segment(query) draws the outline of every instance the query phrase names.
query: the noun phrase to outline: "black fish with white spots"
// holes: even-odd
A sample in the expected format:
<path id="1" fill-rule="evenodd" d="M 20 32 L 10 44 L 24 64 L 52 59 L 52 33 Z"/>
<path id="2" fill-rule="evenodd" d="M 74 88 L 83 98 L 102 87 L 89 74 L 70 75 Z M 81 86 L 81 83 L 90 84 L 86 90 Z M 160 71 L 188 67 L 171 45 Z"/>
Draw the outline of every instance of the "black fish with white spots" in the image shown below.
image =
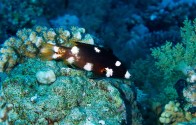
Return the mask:
<path id="1" fill-rule="evenodd" d="M 60 59 L 64 61 L 67 64 L 75 66 L 81 69 L 83 69 L 87 71 L 91 71 L 97 75 L 108 77 L 119 78 L 124 78 L 129 79 L 131 75 L 119 60 L 116 56 L 113 55 L 113 53 L 101 47 L 100 47 L 93 45 L 82 43 L 76 42 L 76 45 L 72 47 L 69 48 L 69 47 L 58 46 L 50 44 L 43 44 L 41 49 L 40 52 L 40 57 L 48 60 L 55 59 Z"/>

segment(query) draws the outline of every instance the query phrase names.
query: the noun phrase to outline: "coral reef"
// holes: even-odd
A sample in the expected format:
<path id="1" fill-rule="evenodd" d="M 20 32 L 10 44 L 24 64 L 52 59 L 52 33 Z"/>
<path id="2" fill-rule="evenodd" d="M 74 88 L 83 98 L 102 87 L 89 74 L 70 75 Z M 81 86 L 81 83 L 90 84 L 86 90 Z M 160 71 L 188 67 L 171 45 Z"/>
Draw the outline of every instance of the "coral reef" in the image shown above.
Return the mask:
<path id="1" fill-rule="evenodd" d="M 150 96 L 150 104 L 147 100 L 146 102 L 141 104 L 144 108 L 148 102 L 151 106 L 154 102 L 158 102 L 162 104 L 165 104 L 171 100 L 178 100 L 180 104 L 180 107 L 183 113 L 188 112 L 195 117 L 195 113 L 196 109 L 195 104 L 195 82 L 196 78 L 195 67 L 195 43 L 196 39 L 195 30 L 195 19 L 193 22 L 185 19 L 184 25 L 181 29 L 181 33 L 182 39 L 180 42 L 176 41 L 177 42 L 169 41 L 164 45 L 160 47 L 152 49 L 152 56 L 154 57 L 149 56 L 145 59 L 138 60 L 131 66 L 130 72 L 133 76 L 133 81 L 146 93 Z M 163 121 L 172 122 L 167 120 L 164 115 Z M 182 85 L 175 83 L 182 82 Z M 174 87 L 175 84 L 175 89 Z"/>
<path id="2" fill-rule="evenodd" d="M 8 37 L 4 35 L 9 34 L 14 35 L 18 28 L 22 28 L 26 26 L 30 27 L 31 26 L 35 24 L 36 22 L 37 17 L 42 15 L 43 13 L 44 8 L 43 5 L 45 5 L 46 1 L 44 0 L 33 0 L 25 1 L 17 0 L 13 1 L 1 0 L 2 7 L 1 12 L 3 13 L 0 13 L 1 19 L 0 30 L 1 28 L 0 35 L 0 39 L 2 39 Z M 16 6 L 17 5 L 19 6 Z"/>
<path id="3" fill-rule="evenodd" d="M 179 28 L 186 17 L 190 19 L 194 19 L 196 2 L 192 1 L 185 0 L 185 1 L 174 0 L 170 1 L 166 0 L 160 0 L 156 1 L 154 0 L 150 0 L 146 3 L 139 0 L 108 0 L 92 1 L 84 0 L 82 1 L 77 0 L 73 1 L 70 1 L 66 9 L 68 12 L 72 13 L 78 17 L 81 25 L 85 27 L 89 32 L 95 33 L 103 44 L 112 48 L 114 52 L 122 61 L 126 62 L 128 66 L 130 66 L 130 62 L 134 62 L 135 60 L 150 54 L 150 47 L 156 47 L 165 43 L 165 40 L 169 40 L 176 43 L 180 38 L 179 33 L 180 35 Z M 127 58 L 123 58 L 125 54 Z M 159 39 L 155 41 L 158 37 Z M 78 1 L 80 4 L 78 5 Z"/>
<path id="4" fill-rule="evenodd" d="M 11 37 L 5 41 L 0 51 L 1 55 L 0 56 L 0 72 L 5 71 L 7 72 L 11 70 L 14 66 L 20 62 L 22 62 L 24 58 L 37 56 L 37 55 L 42 44 L 45 43 L 57 44 L 59 45 L 68 47 L 73 46 L 74 43 L 78 41 L 78 42 L 82 42 L 90 44 L 94 44 L 94 40 L 92 36 L 90 34 L 86 34 L 84 29 L 82 28 L 72 27 L 69 29 L 58 28 L 54 29 L 45 27 L 37 26 L 32 29 L 23 29 L 18 31 L 16 37 Z"/>
<path id="5" fill-rule="evenodd" d="M 184 22 L 184 26 L 181 30 L 182 42 L 176 43 L 178 44 L 174 45 L 173 46 L 171 42 L 167 42 L 165 45 L 158 48 L 152 50 L 152 54 L 153 56 L 156 60 L 156 66 L 164 72 L 164 79 L 168 81 L 171 84 L 167 84 L 171 89 L 176 81 L 183 78 L 186 79 L 188 85 L 181 90 L 181 95 L 183 95 L 185 99 L 184 101 L 185 101 L 189 102 L 184 106 L 184 110 L 190 112 L 195 113 L 195 85 L 195 65 L 196 61 L 195 56 L 196 49 L 195 47 L 196 41 L 195 36 L 196 38 L 195 29 L 196 23 L 196 19 L 195 19 L 192 24 L 192 21 L 186 20 Z"/>
<path id="6" fill-rule="evenodd" d="M 196 118 L 194 118 L 190 121 L 186 122 L 180 122 L 176 125 L 194 125 L 196 122 Z"/>
<path id="7" fill-rule="evenodd" d="M 32 29 L 23 29 L 18 31 L 16 36 L 6 40 L 1 49 L 1 71 L 8 72 L 8 76 L 2 83 L 2 89 L 6 103 L 7 104 L 12 104 L 13 106 L 12 110 L 10 111 L 8 106 L 1 106 L 2 114 L 2 123 L 17 124 L 73 124 L 123 124 L 127 123 L 140 124 L 142 123 L 142 118 L 137 106 L 133 92 L 128 85 L 131 85 L 130 81 L 114 79 L 89 79 L 88 77 L 92 73 L 80 70 L 68 68 L 63 62 L 49 61 L 42 61 L 37 58 L 41 44 L 48 43 L 69 47 L 73 46 L 75 42 L 81 42 L 90 44 L 94 44 L 94 39 L 90 34 L 86 34 L 84 28 L 71 27 L 71 29 L 56 28 L 56 29 L 49 28 L 37 26 Z M 124 94 L 124 99 L 120 97 Z"/>
<path id="8" fill-rule="evenodd" d="M 20 115 L 21 120 L 11 120 L 18 124 L 25 124 L 26 119 L 38 120 L 37 124 L 60 123 L 66 122 L 72 124 L 78 123 L 83 124 L 109 124 L 107 123 L 116 124 L 102 119 L 95 118 L 94 112 L 98 112 L 99 106 L 97 110 L 92 106 L 81 107 L 77 106 L 66 111 L 66 117 L 64 112 L 62 113 L 65 117 L 61 119 L 58 114 L 52 118 L 47 114 L 43 114 L 38 111 L 27 109 L 32 107 L 27 104 L 37 105 L 41 104 L 42 99 L 45 104 L 54 94 L 54 106 L 56 106 L 60 98 L 55 95 L 56 91 L 64 91 L 59 86 L 55 92 L 51 92 L 51 96 L 48 94 L 54 85 L 58 86 L 61 80 L 81 83 L 74 79 L 63 77 L 73 77 L 77 79 L 83 79 L 82 86 L 88 81 L 95 83 L 100 80 L 89 79 L 84 76 L 91 76 L 91 73 L 65 67 L 59 63 L 53 61 L 43 62 L 39 60 L 32 65 L 36 64 L 38 68 L 25 69 L 20 71 L 22 67 L 32 61 L 29 57 L 37 57 L 39 52 L 40 46 L 44 43 L 49 43 L 71 47 L 74 42 L 97 43 L 102 44 L 112 49 L 116 56 L 129 66 L 133 77 L 134 83 L 138 85 L 137 92 L 137 102 L 141 103 L 141 108 L 144 115 L 148 122 L 143 122 L 143 124 L 152 124 L 151 121 L 157 121 L 153 120 L 161 114 L 155 114 L 149 113 L 149 107 L 154 111 L 158 109 L 170 100 L 181 99 L 179 111 L 195 113 L 195 84 L 196 78 L 195 65 L 196 61 L 195 54 L 195 38 L 196 20 L 192 22 L 187 20 L 184 22 L 185 26 L 181 30 L 182 40 L 180 37 L 180 29 L 183 20 L 187 17 L 192 20 L 196 14 L 196 4 L 195 0 L 149 0 L 147 3 L 140 0 L 90 0 L 55 0 L 32 0 L 28 1 L 18 0 L 11 1 L 5 0 L 0 0 L 0 44 L 7 38 L 0 51 L 0 72 L 4 72 L 11 73 L 9 77 L 4 83 L 4 87 L 10 83 L 16 83 L 16 88 L 11 91 L 17 95 L 18 105 L 13 105 L 12 111 L 9 107 L 14 100 L 8 97 L 3 97 L 4 100 L 0 108 L 2 113 L 0 118 L 5 124 L 9 123 L 8 118 L 17 119 L 16 110 Z M 131 124 L 136 124 L 141 122 L 137 108 L 137 104 L 133 97 L 132 90 L 127 86 L 123 84 L 118 85 L 118 82 L 112 82 L 108 80 L 100 82 L 107 82 L 106 86 L 113 84 L 123 94 L 123 98 L 131 103 L 129 108 L 134 110 L 129 111 L 131 117 L 127 117 L 126 120 L 131 119 Z M 184 86 L 178 86 L 177 90 L 172 86 L 180 79 L 185 79 L 187 84 Z M 69 27 L 74 24 L 83 26 L 87 31 L 100 38 L 95 40 L 92 35 L 86 34 L 83 28 Z M 22 92 L 25 95 L 20 96 L 21 92 L 27 86 L 27 90 L 32 92 L 28 97 Z M 50 71 L 46 77 L 42 77 L 38 74 L 42 71 Z M 148 56 L 151 52 L 150 49 L 164 44 L 164 46 L 153 49 L 153 58 Z M 48 104 L 44 109 L 50 112 L 55 108 Z M 42 91 L 48 93 L 43 96 L 40 93 L 39 86 L 46 88 Z M 56 28 L 37 27 L 31 28 L 36 24 Z M 17 36 L 7 39 L 10 35 L 14 35 L 17 31 Z M 27 107 L 24 112 L 18 110 L 26 106 Z M 120 108 L 125 112 L 126 104 Z M 171 122 L 177 118 L 171 116 Z M 189 124 L 183 121 L 178 124 Z M 167 121 L 167 115 L 162 120 Z M 6 91 L 8 96 L 13 94 Z M 98 86 L 102 89 L 107 90 L 102 86 Z M 76 104 L 81 104 L 79 99 Z M 21 29 L 24 27 L 33 29 Z M 69 91 L 75 91 L 72 87 Z M 141 96 L 143 93 L 147 93 L 147 95 Z M 38 114 L 42 117 L 37 119 Z M 143 60 L 136 60 L 139 58 L 143 58 Z M 75 119 L 75 121 L 70 121 L 70 119 Z M 78 118 L 83 120 L 78 122 Z M 94 91 L 97 95 L 98 90 Z M 27 113 L 28 110 L 33 113 Z M 56 119 L 60 121 L 51 121 Z M 48 66 L 43 69 L 44 65 Z M 63 83 L 62 87 L 66 88 Z M 132 61 L 135 64 L 131 65 Z M 69 102 L 64 103 L 69 105 Z M 11 70 L 17 66 L 13 71 Z M 29 89 L 31 87 L 36 89 Z M 156 102 L 158 105 L 154 106 Z M 87 89 L 89 84 L 87 83 Z"/>
<path id="9" fill-rule="evenodd" d="M 164 81 L 159 84 L 160 88 L 164 88 L 164 92 L 167 93 L 168 96 L 170 91 L 174 96 L 175 91 L 173 87 L 176 82 L 180 79 L 186 79 L 188 83 L 193 83 L 195 78 L 195 65 L 196 61 L 195 56 L 196 48 L 194 47 L 196 43 L 195 35 L 196 18 L 193 22 L 187 19 L 184 21 L 184 25 L 181 29 L 182 42 L 178 42 L 175 46 L 172 42 L 168 42 L 164 45 L 160 47 L 152 49 L 152 56 L 153 56 L 155 60 L 155 64 L 156 68 L 158 68 L 157 72 L 161 72 L 165 75 L 162 76 L 163 80 Z M 174 100 L 176 98 L 170 98 L 170 100 Z"/>
<path id="10" fill-rule="evenodd" d="M 31 0 L 27 1 L 19 0 L 9 1 L 5 0 L 1 0 L 0 3 L 0 22 L 1 20 L 0 29 L 0 43 L 3 43 L 4 40 L 10 37 L 10 35 L 14 35 L 17 31 L 18 29 L 27 28 L 31 28 L 36 25 L 39 25 L 51 27 L 49 20 L 52 18 L 54 18 L 58 15 L 62 15 L 65 13 L 65 9 L 68 3 L 67 2 L 69 1 L 65 0 L 56 0 L 55 3 L 51 0 Z"/>
<path id="11" fill-rule="evenodd" d="M 180 42 L 173 46 L 171 42 L 168 42 L 163 46 L 156 48 L 152 49 L 152 56 L 157 60 L 156 62 L 156 66 L 165 72 L 165 77 L 170 78 L 175 74 L 176 75 L 178 71 L 180 71 L 185 74 L 183 75 L 188 75 L 188 71 L 190 68 L 195 66 L 196 60 L 195 56 L 196 50 L 196 49 L 194 46 L 196 45 L 196 41 L 195 37 L 196 37 L 195 31 L 196 25 L 196 18 L 193 22 L 193 23 L 187 19 L 187 20 L 184 21 L 184 26 L 181 30 L 182 42 Z"/>
<path id="12" fill-rule="evenodd" d="M 53 70 L 42 70 L 44 71 L 39 71 L 36 73 L 36 77 L 39 83 L 45 84 L 49 84 L 55 81 L 56 79 L 56 77 Z"/>
<path id="13" fill-rule="evenodd" d="M 196 118 L 196 83 L 193 84 L 190 84 L 186 87 L 183 89 L 183 96 L 186 102 L 184 105 L 184 110 L 190 112 L 195 115 Z"/>
<path id="14" fill-rule="evenodd" d="M 11 104 L 6 104 L 6 102 L 3 95 L 1 93 L 0 98 L 0 123 L 8 123 L 7 118 L 8 120 L 8 114 L 10 111 L 11 109 L 12 111 L 13 105 Z"/>
<path id="15" fill-rule="evenodd" d="M 94 0 L 90 1 L 86 0 L 81 1 L 79 0 L 57 0 L 55 3 L 51 0 L 35 0 L 25 1 L 19 0 L 8 2 L 10 1 L 2 0 L 0 3 L 0 12 L 1 22 L 0 26 L 1 32 L 1 37 L 7 38 L 10 37 L 6 34 L 13 35 L 19 28 L 30 27 L 34 26 L 35 22 L 41 24 L 49 26 L 49 27 L 70 24 L 70 22 L 75 25 L 80 24 L 93 34 L 98 35 L 102 43 L 104 39 L 104 44 L 111 47 L 114 51 L 119 57 L 123 57 L 128 50 L 128 53 L 132 53 L 136 50 L 131 48 L 134 46 L 142 48 L 138 50 L 139 55 L 136 54 L 135 60 L 142 56 L 146 57 L 140 53 L 148 52 L 144 55 L 149 54 L 149 47 L 141 46 L 139 45 L 144 44 L 150 45 L 148 44 L 156 45 L 151 41 L 155 38 L 160 37 L 164 39 L 160 41 L 164 41 L 167 37 L 170 41 L 174 38 L 179 38 L 178 33 L 178 29 L 185 17 L 190 17 L 188 18 L 193 19 L 196 12 L 194 8 L 196 4 L 193 0 L 189 1 L 185 0 L 181 1 L 171 0 L 173 1 L 163 0 L 149 0 L 148 3 L 144 3 L 139 0 L 130 1 L 128 0 L 102 0 L 98 1 Z M 176 35 L 171 38 L 167 36 L 169 35 L 171 30 L 176 31 Z M 130 60 L 134 61 L 132 56 L 128 56 L 125 61 L 129 64 Z M 148 32 L 138 35 L 137 32 L 143 31 L 144 28 Z M 151 37 L 143 42 L 141 42 L 146 35 Z M 142 39 L 137 39 L 138 36 L 142 38 Z M 158 45 L 162 44 L 157 41 Z M 152 35 L 156 33 L 156 37 Z M 56 22 L 55 23 L 50 24 L 52 22 Z M 15 5 L 20 5 L 16 7 Z M 61 22 L 59 25 L 59 20 Z M 126 49 L 126 51 L 122 50 Z"/>
<path id="16" fill-rule="evenodd" d="M 188 112 L 187 112 L 180 108 L 180 103 L 171 101 L 169 103 L 165 105 L 165 109 L 163 113 L 161 115 L 159 119 L 161 123 L 175 125 L 180 122 L 186 121 L 190 121 L 192 119 L 192 115 Z"/>
<path id="17" fill-rule="evenodd" d="M 137 108 L 137 104 L 134 100 L 134 96 L 132 91 L 127 84 L 130 84 L 130 81 L 125 80 L 113 79 L 90 79 L 85 75 L 86 71 L 71 69 L 65 66 L 63 62 L 47 61 L 42 61 L 35 59 L 28 59 L 23 63 L 17 66 L 9 72 L 9 76 L 3 82 L 3 91 L 5 98 L 7 104 L 13 104 L 13 109 L 7 115 L 7 122 L 11 124 L 66 124 L 77 124 L 81 125 L 86 124 L 114 124 L 116 125 L 126 123 L 128 117 L 127 113 L 131 112 L 130 116 L 132 124 L 141 124 L 142 119 L 140 114 Z M 53 70 L 56 76 L 56 81 L 49 85 L 44 84 L 40 84 L 36 79 L 36 73 L 44 69 Z M 119 93 L 118 88 L 125 95 L 126 99 L 129 103 L 132 108 L 128 109 L 124 101 L 121 97 L 121 93 Z"/>

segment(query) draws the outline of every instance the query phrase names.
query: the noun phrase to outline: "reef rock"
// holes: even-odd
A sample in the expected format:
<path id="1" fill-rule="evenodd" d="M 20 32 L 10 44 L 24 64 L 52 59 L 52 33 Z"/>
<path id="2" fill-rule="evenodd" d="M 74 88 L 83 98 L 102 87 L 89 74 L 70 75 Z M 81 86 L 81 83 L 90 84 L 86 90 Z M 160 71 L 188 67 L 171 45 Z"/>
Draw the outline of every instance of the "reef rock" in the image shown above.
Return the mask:
<path id="1" fill-rule="evenodd" d="M 108 125 L 115 125 L 126 124 L 128 121 L 134 124 L 141 124 L 142 119 L 135 100 L 133 92 L 130 88 L 126 83 L 131 83 L 130 81 L 124 80 L 103 78 L 97 79 L 91 79 L 86 76 L 88 76 L 86 71 L 79 70 L 66 67 L 63 62 L 47 61 L 41 61 L 38 59 L 27 59 L 24 63 L 20 64 L 10 71 L 9 76 L 3 81 L 2 85 L 2 89 L 6 103 L 13 106 L 11 110 L 6 114 L 6 118 L 2 119 L 1 123 L 5 122 L 9 124 L 21 124 L 36 125 L 40 124 L 45 125 L 52 124 L 65 125 L 63 124 L 71 125 L 75 124 L 80 125 L 88 124 L 97 125 L 103 124 Z M 42 84 L 38 83 L 36 76 L 37 72 L 44 69 L 52 70 L 56 76 L 56 80 L 50 84 Z M 124 100 L 122 99 L 122 94 L 126 100 L 126 105 Z M 127 104 L 130 104 L 128 109 Z M 129 88 L 125 90 L 124 88 Z M 5 105 L 3 108 L 5 109 Z"/>
<path id="2" fill-rule="evenodd" d="M 39 71 L 36 73 L 36 77 L 39 83 L 45 84 L 49 84 L 55 81 L 56 79 L 56 77 L 53 71 L 54 70 L 45 70 L 47 71 L 42 70 L 44 71 Z"/>

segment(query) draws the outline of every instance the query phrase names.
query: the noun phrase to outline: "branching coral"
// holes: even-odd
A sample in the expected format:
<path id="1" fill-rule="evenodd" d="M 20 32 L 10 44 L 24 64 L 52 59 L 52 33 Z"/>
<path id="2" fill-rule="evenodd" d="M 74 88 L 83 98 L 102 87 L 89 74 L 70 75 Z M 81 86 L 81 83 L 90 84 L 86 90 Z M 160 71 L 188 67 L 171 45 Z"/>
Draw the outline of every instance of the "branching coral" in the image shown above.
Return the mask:
<path id="1" fill-rule="evenodd" d="M 164 83 L 168 82 L 166 86 L 170 89 L 164 89 L 164 90 L 167 94 L 167 91 L 165 90 L 172 90 L 173 85 L 180 79 L 186 79 L 188 83 L 192 83 L 195 82 L 195 74 L 196 56 L 195 58 L 196 52 L 196 18 L 193 22 L 187 19 L 184 22 L 184 27 L 181 28 L 181 31 L 182 41 L 174 45 L 170 42 L 168 42 L 164 45 L 160 47 L 152 49 L 152 55 L 156 61 L 155 64 L 159 70 L 160 69 L 164 74 L 163 76 L 165 81 Z M 173 93 L 175 91 L 169 91 Z"/>
<path id="2" fill-rule="evenodd" d="M 188 85 L 187 87 L 183 89 L 183 95 L 185 99 L 187 102 L 187 104 L 183 104 L 184 109 L 181 109 L 178 103 L 171 102 L 165 106 L 165 112 L 162 113 L 160 118 L 160 122 L 162 123 L 171 124 L 175 124 L 181 121 L 185 121 L 190 120 L 191 114 L 195 112 L 190 110 L 194 110 L 195 106 L 195 77 L 196 53 L 196 18 L 193 22 L 186 19 L 184 22 L 184 27 L 181 28 L 181 31 L 182 41 L 174 45 L 170 42 L 168 42 L 164 45 L 160 47 L 152 49 L 152 55 L 156 60 L 156 65 L 160 70 L 164 72 L 164 77 L 166 81 L 170 81 L 170 84 L 167 85 L 169 89 L 170 93 L 172 88 L 176 81 L 183 78 L 186 79 Z M 166 92 L 166 89 L 163 90 Z"/>
<path id="3" fill-rule="evenodd" d="M 156 62 L 156 66 L 157 66 L 162 70 L 163 70 L 165 74 L 164 76 L 167 77 L 172 78 L 170 77 L 178 72 L 176 71 L 182 71 L 186 76 L 188 73 L 188 71 L 187 71 L 190 67 L 194 67 L 196 63 L 196 56 L 195 58 L 196 52 L 196 18 L 193 22 L 193 23 L 187 19 L 184 22 L 184 27 L 181 28 L 181 30 L 182 42 L 178 43 L 175 45 L 174 45 L 170 42 L 168 42 L 164 45 L 160 47 L 152 49 L 152 56 L 157 60 Z"/>

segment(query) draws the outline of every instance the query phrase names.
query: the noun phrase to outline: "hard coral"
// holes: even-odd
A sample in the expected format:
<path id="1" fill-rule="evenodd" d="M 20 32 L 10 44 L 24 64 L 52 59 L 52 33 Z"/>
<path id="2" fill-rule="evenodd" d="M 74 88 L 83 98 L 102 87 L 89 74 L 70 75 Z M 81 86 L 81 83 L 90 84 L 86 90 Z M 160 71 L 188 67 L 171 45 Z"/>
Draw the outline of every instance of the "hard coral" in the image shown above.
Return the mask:
<path id="1" fill-rule="evenodd" d="M 66 123 L 67 124 L 98 124 L 102 123 L 119 125 L 125 123 L 127 119 L 126 113 L 131 111 L 130 117 L 133 123 L 137 124 L 141 123 L 141 116 L 137 108 L 136 103 L 134 100 L 134 95 L 131 95 L 132 91 L 126 84 L 123 83 L 127 81 L 115 79 L 91 79 L 87 78 L 84 71 L 80 70 L 72 69 L 65 67 L 62 62 L 51 63 L 55 61 L 51 61 L 45 62 L 38 59 L 28 59 L 28 60 L 14 68 L 10 73 L 9 77 L 3 81 L 3 92 L 5 96 L 7 103 L 10 103 L 14 105 L 13 111 L 9 113 L 7 117 L 9 118 L 8 122 L 11 124 L 58 124 L 62 125 Z M 56 81 L 49 85 L 44 85 L 37 82 L 35 73 L 41 70 L 39 69 L 45 69 L 54 70 L 56 77 Z M 122 99 L 118 89 L 123 89 L 124 94 L 130 94 L 125 97 L 133 109 L 126 109 L 124 101 Z M 114 84 L 117 88 L 113 87 Z M 36 100 L 33 99 L 36 97 Z"/>
<path id="2" fill-rule="evenodd" d="M 195 83 L 193 84 L 188 85 L 185 89 L 184 87 L 183 94 L 183 95 L 187 103 L 184 105 L 184 110 L 191 112 L 192 114 L 196 116 L 196 110 L 195 112 L 196 106 L 196 84 Z"/>
<path id="3" fill-rule="evenodd" d="M 184 110 L 180 108 L 180 103 L 176 102 L 178 103 L 171 101 L 169 103 L 165 105 L 165 110 L 161 115 L 159 119 L 161 123 L 162 123 L 168 124 L 175 125 L 179 122 L 181 122 L 191 120 L 191 116 L 190 113 L 183 111 Z"/>
<path id="4" fill-rule="evenodd" d="M 0 95 L 0 123 L 3 123 L 8 124 L 8 120 L 7 122 L 8 117 L 8 113 L 12 110 L 13 106 L 12 104 L 7 104 L 3 95 Z"/>
<path id="5" fill-rule="evenodd" d="M 56 77 L 53 70 L 41 70 L 36 73 L 36 77 L 39 83 L 46 84 L 50 84 L 56 80 Z"/>
<path id="6" fill-rule="evenodd" d="M 57 28 L 55 29 L 44 27 L 37 26 L 32 29 L 23 29 L 18 31 L 16 35 L 16 37 L 12 37 L 6 40 L 2 47 L 0 51 L 0 72 L 6 71 L 7 72 L 11 70 L 15 65 L 21 62 L 26 58 L 31 57 L 36 57 L 39 52 L 39 50 L 41 46 L 41 44 L 46 43 L 57 44 L 59 45 L 68 47 L 73 46 L 74 42 L 82 42 L 90 44 L 94 44 L 94 40 L 90 34 L 85 34 L 85 30 L 86 29 L 82 28 L 73 27 L 69 29 Z"/>
<path id="7" fill-rule="evenodd" d="M 25 1 L 19 0 L 9 1 L 5 0 L 1 0 L 1 5 L 0 9 L 1 13 L 0 12 L 1 22 L 0 26 L 1 28 L 0 35 L 0 39 L 2 39 L 6 38 L 14 33 L 15 33 L 18 28 L 22 28 L 26 26 L 31 26 L 35 25 L 36 21 L 39 16 L 43 15 L 44 11 L 44 6 L 42 6 L 46 4 L 46 1 L 44 0 L 33 0 Z"/>

